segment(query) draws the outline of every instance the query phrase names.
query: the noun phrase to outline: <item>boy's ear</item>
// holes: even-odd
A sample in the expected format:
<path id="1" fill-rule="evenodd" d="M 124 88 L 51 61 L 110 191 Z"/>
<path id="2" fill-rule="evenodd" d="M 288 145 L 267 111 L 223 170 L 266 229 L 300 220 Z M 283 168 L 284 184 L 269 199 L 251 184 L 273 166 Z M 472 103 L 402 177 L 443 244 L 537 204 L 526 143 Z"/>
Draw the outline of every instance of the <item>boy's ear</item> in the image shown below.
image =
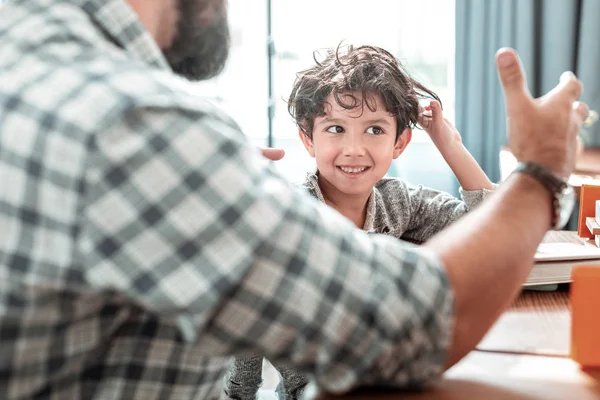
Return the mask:
<path id="1" fill-rule="evenodd" d="M 410 142 L 412 138 L 412 129 L 410 128 L 406 128 L 399 137 L 394 147 L 393 158 L 395 159 L 399 157 L 400 155 L 405 149 Z"/>
<path id="2" fill-rule="evenodd" d="M 314 148 L 312 140 L 300 129 L 299 129 L 298 133 L 300 138 L 304 145 L 307 151 L 310 155 L 310 156 L 314 158 L 315 156 Z"/>

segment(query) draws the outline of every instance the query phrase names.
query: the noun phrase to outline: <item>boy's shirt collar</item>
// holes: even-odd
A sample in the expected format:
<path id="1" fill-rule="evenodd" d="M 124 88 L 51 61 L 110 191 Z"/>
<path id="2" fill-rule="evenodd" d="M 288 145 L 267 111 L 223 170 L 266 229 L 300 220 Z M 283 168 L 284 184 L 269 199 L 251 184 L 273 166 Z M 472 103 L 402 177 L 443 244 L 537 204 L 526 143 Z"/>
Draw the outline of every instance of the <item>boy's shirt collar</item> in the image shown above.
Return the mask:
<path id="1" fill-rule="evenodd" d="M 374 187 L 367 201 L 367 211 L 363 228 L 362 229 L 370 233 L 389 233 L 389 228 L 384 227 L 384 232 L 378 232 L 375 227 L 375 218 L 377 210 L 376 194 L 377 189 Z M 326 203 L 318 182 L 318 170 L 315 171 L 307 173 L 307 176 L 305 184 L 307 188 L 313 191 L 320 202 Z"/>

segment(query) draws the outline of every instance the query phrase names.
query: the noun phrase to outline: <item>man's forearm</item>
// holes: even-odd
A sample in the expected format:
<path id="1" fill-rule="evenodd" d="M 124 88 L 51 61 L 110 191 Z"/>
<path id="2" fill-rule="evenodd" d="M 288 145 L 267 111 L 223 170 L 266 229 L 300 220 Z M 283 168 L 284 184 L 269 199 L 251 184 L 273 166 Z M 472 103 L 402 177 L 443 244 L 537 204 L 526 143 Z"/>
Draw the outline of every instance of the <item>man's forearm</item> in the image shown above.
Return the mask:
<path id="1" fill-rule="evenodd" d="M 455 292 L 455 313 L 456 317 L 453 341 L 446 365 L 448 367 L 454 364 L 475 346 L 502 312 L 510 303 L 518 293 L 521 286 L 532 268 L 532 259 L 538 245 L 551 223 L 551 196 L 547 189 L 534 179 L 523 174 L 515 174 L 508 179 L 493 197 L 445 231 L 437 235 L 425 244 L 439 255 L 447 270 L 449 278 Z"/>

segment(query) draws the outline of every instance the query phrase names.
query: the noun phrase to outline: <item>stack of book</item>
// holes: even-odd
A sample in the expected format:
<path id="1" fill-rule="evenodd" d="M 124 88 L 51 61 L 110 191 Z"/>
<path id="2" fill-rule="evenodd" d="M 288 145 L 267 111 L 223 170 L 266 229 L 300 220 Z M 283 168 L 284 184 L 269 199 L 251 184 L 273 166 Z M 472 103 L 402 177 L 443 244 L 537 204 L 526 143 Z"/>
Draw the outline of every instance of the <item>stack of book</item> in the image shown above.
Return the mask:
<path id="1" fill-rule="evenodd" d="M 558 284 L 571 282 L 571 271 L 574 266 L 581 265 L 597 265 L 600 269 L 600 249 L 596 244 L 594 239 L 585 238 L 581 238 L 576 231 L 551 231 L 546 234 L 543 241 L 539 246 L 534 258 L 534 266 L 524 285 L 528 286 Z"/>

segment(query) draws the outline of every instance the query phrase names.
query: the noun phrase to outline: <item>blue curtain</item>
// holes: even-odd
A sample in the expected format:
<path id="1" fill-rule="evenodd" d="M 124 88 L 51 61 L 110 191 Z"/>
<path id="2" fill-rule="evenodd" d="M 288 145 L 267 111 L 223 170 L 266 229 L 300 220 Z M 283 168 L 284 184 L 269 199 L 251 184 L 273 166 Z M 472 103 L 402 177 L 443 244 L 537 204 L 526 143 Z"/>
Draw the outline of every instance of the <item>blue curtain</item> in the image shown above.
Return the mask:
<path id="1" fill-rule="evenodd" d="M 465 144 L 491 179 L 499 181 L 499 151 L 506 141 L 504 103 L 495 67 L 494 54 L 501 47 L 513 47 L 518 51 L 527 75 L 529 89 L 534 96 L 539 96 L 555 86 L 562 72 L 568 70 L 574 71 L 584 84 L 583 100 L 593 109 L 600 110 L 600 6 L 600 0 L 456 0 L 456 124 Z M 591 130 L 583 135 L 586 145 L 600 146 L 600 124 L 596 124 Z"/>

